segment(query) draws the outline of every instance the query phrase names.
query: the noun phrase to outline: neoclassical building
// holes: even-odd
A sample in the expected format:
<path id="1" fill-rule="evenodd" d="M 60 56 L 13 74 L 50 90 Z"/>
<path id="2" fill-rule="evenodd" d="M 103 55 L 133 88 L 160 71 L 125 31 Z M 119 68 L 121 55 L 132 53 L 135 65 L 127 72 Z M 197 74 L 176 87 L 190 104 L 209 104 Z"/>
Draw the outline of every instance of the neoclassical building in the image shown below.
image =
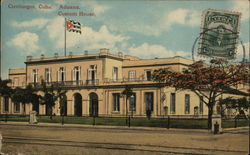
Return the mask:
<path id="1" fill-rule="evenodd" d="M 190 91 L 180 91 L 176 92 L 174 88 L 170 88 L 164 87 L 156 82 L 152 81 L 151 76 L 154 69 L 164 68 L 168 67 L 175 71 L 181 71 L 194 61 L 180 57 L 147 59 L 141 59 L 131 56 L 124 56 L 121 52 L 116 55 L 110 54 L 108 49 L 101 49 L 98 54 L 89 54 L 86 50 L 83 55 L 74 56 L 72 55 L 60 57 L 56 53 L 53 58 L 46 58 L 42 55 L 39 59 L 34 59 L 30 56 L 27 57 L 25 69 L 9 69 L 9 77 L 12 81 L 12 87 L 24 87 L 29 84 L 33 84 L 35 86 L 43 81 L 49 86 L 54 83 L 58 83 L 63 89 L 67 90 L 66 96 L 67 100 L 65 108 L 65 114 L 69 116 L 93 116 L 93 114 L 100 116 L 125 116 L 127 112 L 133 116 L 146 117 L 146 110 L 151 110 L 152 117 L 162 117 L 168 115 L 182 117 L 206 117 L 208 112 L 206 106 L 198 96 Z M 29 114 L 30 110 L 35 110 L 41 115 L 46 115 L 47 109 L 45 105 L 41 105 L 34 107 L 30 104 L 21 105 L 12 103 L 10 99 L 6 98 L 1 98 L 1 114 L 7 113 L 12 114 Z M 125 97 L 122 93 L 127 85 L 132 88 L 133 94 L 130 98 L 127 103 Z M 60 106 L 58 101 L 53 110 L 54 115 L 60 115 Z"/>

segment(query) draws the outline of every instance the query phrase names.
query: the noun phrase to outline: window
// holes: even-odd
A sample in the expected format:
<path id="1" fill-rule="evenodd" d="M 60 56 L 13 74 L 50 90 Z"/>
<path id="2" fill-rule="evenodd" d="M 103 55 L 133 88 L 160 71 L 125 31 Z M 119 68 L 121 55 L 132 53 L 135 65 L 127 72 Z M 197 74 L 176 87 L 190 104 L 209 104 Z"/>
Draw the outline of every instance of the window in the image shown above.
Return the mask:
<path id="1" fill-rule="evenodd" d="M 65 72 L 65 68 L 64 67 L 60 67 L 59 69 L 59 73 L 58 78 L 59 76 L 58 81 L 63 82 L 65 81 L 65 75 L 66 77 Z"/>
<path id="2" fill-rule="evenodd" d="M 175 93 L 171 93 L 170 102 L 170 108 L 171 112 L 170 110 L 171 114 L 173 114 L 175 113 L 176 99 L 176 94 Z"/>
<path id="3" fill-rule="evenodd" d="M 90 68 L 89 72 L 90 70 L 90 75 L 89 73 L 90 77 L 89 79 L 91 80 L 95 80 L 96 78 L 97 65 L 91 65 Z"/>
<path id="4" fill-rule="evenodd" d="M 114 67 L 113 70 L 113 81 L 118 81 L 118 67 Z"/>
<path id="5" fill-rule="evenodd" d="M 145 105 L 146 109 L 145 108 L 146 112 L 148 110 L 153 111 L 154 106 L 153 103 L 153 99 L 154 101 L 153 96 L 153 92 L 146 92 L 145 95 L 145 103 L 146 107 Z"/>
<path id="6" fill-rule="evenodd" d="M 97 65 L 90 65 L 90 68 L 88 70 L 88 84 L 96 84 L 97 80 L 96 79 L 97 69 Z"/>
<path id="7" fill-rule="evenodd" d="M 32 72 L 32 81 L 33 83 L 37 83 L 38 81 L 38 70 L 37 69 L 33 69 Z"/>
<path id="8" fill-rule="evenodd" d="M 185 114 L 189 114 L 190 112 L 190 95 L 189 94 L 185 94 Z"/>
<path id="9" fill-rule="evenodd" d="M 80 66 L 76 66 L 75 68 L 74 66 L 73 73 L 73 80 L 75 84 L 79 84 L 81 79 L 81 67 Z"/>
<path id="10" fill-rule="evenodd" d="M 151 75 L 151 70 L 146 70 L 145 73 L 146 79 L 147 81 L 151 81 L 152 73 Z"/>
<path id="11" fill-rule="evenodd" d="M 113 111 L 120 111 L 120 94 L 118 93 L 113 93 Z"/>
<path id="12" fill-rule="evenodd" d="M 200 102 L 199 109 L 200 114 L 204 114 L 203 113 L 204 99 L 202 95 L 200 98 Z"/>
<path id="13" fill-rule="evenodd" d="M 136 111 L 136 95 L 134 92 L 129 99 L 129 110 L 132 111 Z"/>
<path id="14" fill-rule="evenodd" d="M 135 81 L 136 76 L 136 72 L 134 71 L 129 71 L 129 81 Z"/>
<path id="15" fill-rule="evenodd" d="M 14 103 L 14 111 L 16 112 L 20 112 L 20 103 Z"/>
<path id="16" fill-rule="evenodd" d="M 46 83 L 50 83 L 51 81 L 51 70 L 49 68 L 45 68 L 45 81 Z"/>
<path id="17" fill-rule="evenodd" d="M 4 104 L 4 111 L 7 112 L 9 111 L 9 98 L 7 97 L 5 97 L 3 98 L 4 102 L 3 100 Z"/>
<path id="18" fill-rule="evenodd" d="M 19 86 L 19 78 L 14 78 L 13 83 L 13 85 L 14 87 Z"/>

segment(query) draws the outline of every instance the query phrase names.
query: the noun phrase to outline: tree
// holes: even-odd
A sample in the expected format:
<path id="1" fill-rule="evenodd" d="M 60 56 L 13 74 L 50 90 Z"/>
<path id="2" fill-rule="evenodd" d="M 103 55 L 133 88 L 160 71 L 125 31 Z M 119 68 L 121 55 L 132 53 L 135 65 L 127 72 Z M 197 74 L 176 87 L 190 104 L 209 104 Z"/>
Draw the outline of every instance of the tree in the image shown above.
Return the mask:
<path id="1" fill-rule="evenodd" d="M 53 112 L 52 110 L 55 105 L 55 103 L 58 99 L 62 99 L 65 95 L 67 91 L 66 90 L 62 90 L 62 88 L 58 85 L 60 84 L 51 84 L 49 87 L 46 82 L 42 81 L 42 89 L 43 95 L 41 96 L 41 100 L 42 102 L 40 103 L 46 105 L 46 109 L 47 113 L 45 114 L 50 115 L 50 119 L 52 119 Z M 62 108 L 62 105 L 60 105 L 60 108 Z"/>
<path id="2" fill-rule="evenodd" d="M 234 109 L 235 111 L 236 116 L 234 117 L 237 118 L 242 117 L 247 118 L 247 117 L 244 111 L 248 110 L 250 107 L 250 99 L 246 97 L 238 98 L 228 97 L 224 99 L 220 99 L 219 102 L 219 104 L 222 110 L 221 109 L 222 115 L 224 115 L 224 111 L 227 109 Z"/>
<path id="3" fill-rule="evenodd" d="M 126 99 L 126 125 L 127 123 L 128 110 L 127 101 L 133 94 L 132 88 L 129 86 L 127 84 L 123 92 L 122 93 L 123 97 L 124 95 Z"/>
<path id="4" fill-rule="evenodd" d="M 217 60 L 213 59 L 207 64 L 202 61 L 197 61 L 190 65 L 185 69 L 181 72 L 175 72 L 168 68 L 160 69 L 154 71 L 153 76 L 154 81 L 157 81 L 163 83 L 167 86 L 176 88 L 176 90 L 182 90 L 186 89 L 190 90 L 196 94 L 202 99 L 203 96 L 203 102 L 208 106 L 208 128 L 211 128 L 211 124 L 214 107 L 220 95 L 226 92 L 231 89 L 235 89 L 238 84 L 246 83 L 249 79 L 249 67 L 248 69 L 244 63 L 236 64 L 228 64 L 228 62 L 224 60 Z"/>
<path id="5" fill-rule="evenodd" d="M 5 97 L 10 97 L 12 95 L 13 91 L 13 89 L 9 86 L 7 85 L 12 82 L 11 81 L 10 79 L 4 80 L 3 81 L 0 77 L 0 96 Z"/>
<path id="6" fill-rule="evenodd" d="M 10 79 L 4 80 L 3 81 L 0 77 L 0 97 L 3 97 L 10 98 L 13 92 L 13 89 L 9 86 L 7 85 L 12 82 L 11 81 Z M 6 115 L 7 117 L 7 114 Z"/>
<path id="7" fill-rule="evenodd" d="M 30 103 L 35 107 L 39 106 L 39 100 L 41 97 L 41 96 L 36 94 L 37 92 L 37 91 L 32 85 L 28 85 L 26 88 L 22 88 L 18 87 L 14 89 L 14 92 L 12 96 L 12 101 L 15 103 L 30 104 Z M 38 111 L 37 111 L 38 113 L 40 112 Z"/>

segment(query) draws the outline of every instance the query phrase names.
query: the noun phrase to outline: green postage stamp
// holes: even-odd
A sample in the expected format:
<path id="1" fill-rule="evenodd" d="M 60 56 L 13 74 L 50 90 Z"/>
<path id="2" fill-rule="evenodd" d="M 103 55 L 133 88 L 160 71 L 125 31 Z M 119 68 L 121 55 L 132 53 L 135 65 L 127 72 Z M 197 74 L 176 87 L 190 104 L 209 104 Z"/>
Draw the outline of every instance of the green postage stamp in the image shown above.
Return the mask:
<path id="1" fill-rule="evenodd" d="M 203 16 L 199 46 L 199 55 L 210 57 L 216 57 L 228 59 L 234 59 L 236 54 L 236 50 L 239 36 L 240 13 L 224 11 L 212 10 L 208 10 L 204 11 Z"/>

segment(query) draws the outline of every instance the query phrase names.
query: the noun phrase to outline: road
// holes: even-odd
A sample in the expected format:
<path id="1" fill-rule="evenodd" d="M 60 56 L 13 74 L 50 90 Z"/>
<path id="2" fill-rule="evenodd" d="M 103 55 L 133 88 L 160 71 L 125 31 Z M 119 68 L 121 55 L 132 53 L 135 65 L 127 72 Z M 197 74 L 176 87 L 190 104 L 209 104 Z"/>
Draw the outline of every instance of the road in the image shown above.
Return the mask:
<path id="1" fill-rule="evenodd" d="M 226 154 L 227 155 L 242 155 L 247 154 L 248 148 L 248 130 L 244 129 L 239 132 L 229 130 L 225 133 L 217 135 L 214 135 L 205 130 L 156 129 L 152 128 L 148 129 L 138 128 L 111 128 L 86 126 L 80 127 L 58 126 L 22 125 L 8 124 L 0 123 L 0 130 L 3 136 L 3 144 L 2 151 L 6 154 L 11 154 L 28 155 L 32 154 L 37 155 L 75 155 L 79 154 L 94 155 L 100 155 L 98 154 L 107 155 L 111 154 L 118 155 L 135 155 L 140 154 L 147 155 L 184 154 L 194 154 L 201 155 L 205 154 L 220 155 Z"/>

